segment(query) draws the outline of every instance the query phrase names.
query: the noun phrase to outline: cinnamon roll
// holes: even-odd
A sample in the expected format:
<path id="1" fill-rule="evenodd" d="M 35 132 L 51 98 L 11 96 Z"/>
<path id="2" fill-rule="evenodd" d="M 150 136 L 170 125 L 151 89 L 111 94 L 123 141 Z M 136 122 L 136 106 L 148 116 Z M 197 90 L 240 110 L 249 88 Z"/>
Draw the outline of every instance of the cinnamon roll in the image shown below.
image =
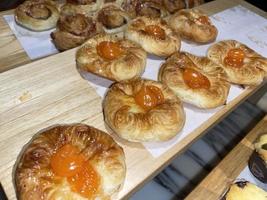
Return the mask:
<path id="1" fill-rule="evenodd" d="M 17 7 L 15 11 L 15 19 L 16 23 L 24 27 L 34 31 L 42 31 L 54 28 L 56 25 L 57 21 L 59 17 L 59 11 L 56 3 L 52 1 L 48 0 L 33 0 L 31 2 L 30 0 L 26 1 Z"/>
<path id="2" fill-rule="evenodd" d="M 183 127 L 185 122 L 185 116 L 181 101 L 175 95 L 167 86 L 155 81 L 138 79 L 136 80 L 125 81 L 113 84 L 106 94 L 103 104 L 105 122 L 109 125 L 110 128 L 121 137 L 129 141 L 137 142 L 154 141 L 166 141 L 176 136 Z"/>
<path id="3" fill-rule="evenodd" d="M 102 1 L 100 0 L 67 0 L 67 2 L 66 4 L 62 6 L 61 11 L 64 14 L 75 14 L 79 13 L 80 14 L 91 15 L 101 7 Z"/>
<path id="4" fill-rule="evenodd" d="M 123 32 L 127 25 L 130 19 L 130 18 L 126 12 L 121 9 L 118 5 L 113 3 L 108 3 L 110 4 L 106 4 L 97 14 L 97 20 L 102 24 L 104 29 L 106 33 L 110 33 L 111 34 L 116 33 Z"/>
<path id="5" fill-rule="evenodd" d="M 208 57 L 216 63 L 223 67 L 227 75 L 227 80 L 231 82 L 236 84 L 247 85 L 257 85 L 261 83 L 267 74 L 267 59 L 257 53 L 253 50 L 247 46 L 237 41 L 233 40 L 224 40 L 226 41 L 221 41 L 211 46 L 208 50 Z"/>
<path id="6" fill-rule="evenodd" d="M 86 16 L 81 14 L 73 14 L 68 15 L 62 15 L 59 20 L 57 24 L 57 30 L 51 33 L 51 37 L 56 47 L 61 51 L 76 47 L 80 45 L 88 39 L 98 34 L 99 33 L 103 32 L 103 30 L 101 24 L 99 23 L 91 17 Z"/>
<path id="7" fill-rule="evenodd" d="M 23 200 L 38 200 L 73 199 L 77 200 L 94 199 L 110 199 L 111 195 L 118 191 L 124 181 L 126 169 L 125 162 L 125 158 L 123 150 L 109 135 L 99 130 L 89 126 L 81 124 L 63 125 L 54 127 L 44 131 L 34 137 L 24 149 L 18 161 L 15 172 L 15 183 L 18 199 Z"/>
<path id="8" fill-rule="evenodd" d="M 179 35 L 171 29 L 163 19 L 157 18 L 151 18 L 142 16 L 144 17 L 139 17 L 130 22 L 125 32 L 125 36 L 126 38 L 135 42 L 139 44 L 149 53 L 159 56 L 168 56 L 180 49 L 181 41 Z"/>
<path id="9" fill-rule="evenodd" d="M 182 38 L 187 39 L 187 40 L 199 43 L 208 43 L 213 41 L 216 39 L 218 32 L 217 28 L 213 25 L 212 24 L 208 16 L 199 10 L 195 9 L 183 9 L 170 16 L 168 23 L 170 26 L 172 28 L 180 34 Z"/>
<path id="10" fill-rule="evenodd" d="M 158 0 L 153 1 L 149 0 L 125 0 L 122 4 L 122 8 L 133 18 L 137 17 L 138 16 L 147 16 L 152 18 L 156 18 L 165 17 L 168 13 L 164 6 L 162 5 L 161 1 L 156 1 Z"/>
<path id="11" fill-rule="evenodd" d="M 230 87 L 229 82 L 225 81 L 225 74 L 223 69 L 220 65 L 216 64 L 207 58 L 205 57 L 200 57 L 187 53 L 177 53 L 168 58 L 166 62 L 162 64 L 159 73 L 159 80 L 165 84 L 172 89 L 175 94 L 183 101 L 194 105 L 201 108 L 214 108 L 225 104 L 227 99 Z"/>

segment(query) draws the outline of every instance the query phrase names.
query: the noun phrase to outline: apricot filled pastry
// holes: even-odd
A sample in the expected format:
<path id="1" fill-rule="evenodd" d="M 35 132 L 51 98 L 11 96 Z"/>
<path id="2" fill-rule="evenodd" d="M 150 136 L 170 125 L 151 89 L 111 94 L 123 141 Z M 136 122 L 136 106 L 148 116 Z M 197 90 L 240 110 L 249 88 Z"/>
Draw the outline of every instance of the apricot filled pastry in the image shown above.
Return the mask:
<path id="1" fill-rule="evenodd" d="M 207 43 L 211 42 L 215 40 L 218 32 L 216 27 L 212 24 L 208 16 L 200 11 L 201 10 L 193 9 L 184 9 L 179 11 L 174 14 L 169 18 L 168 23 L 172 29 L 173 28 L 176 31 L 180 33 L 181 37 L 190 41 L 196 42 L 199 43 Z"/>
<path id="2" fill-rule="evenodd" d="M 102 0 L 66 0 L 66 4 L 62 6 L 61 11 L 64 14 L 76 14 L 76 13 L 88 15 L 90 16 L 91 15 L 100 8 L 101 4 L 102 4 Z"/>
<path id="3" fill-rule="evenodd" d="M 251 49 L 247 46 L 237 41 L 233 40 L 226 40 L 217 43 L 211 46 L 208 50 L 208 57 L 216 63 L 221 65 L 224 69 L 227 75 L 227 79 L 231 82 L 236 84 L 247 85 L 257 85 L 261 83 L 267 74 L 267 59 L 257 53 Z"/>
<path id="4" fill-rule="evenodd" d="M 139 44 L 149 53 L 159 56 L 168 56 L 175 52 L 179 50 L 181 45 L 181 41 L 179 35 L 170 28 L 165 21 L 159 18 L 139 17 L 134 20 L 130 22 L 126 30 L 125 35 L 126 38 L 135 42 Z"/>
<path id="5" fill-rule="evenodd" d="M 140 77 L 143 73 L 145 69 L 146 61 L 146 53 L 139 45 L 132 42 L 126 39 L 121 39 L 113 35 L 100 34 L 90 39 L 83 44 L 81 48 L 77 51 L 76 55 L 76 59 L 77 67 L 82 70 L 93 73 L 111 80 L 119 81 L 124 80 Z"/>
<path id="6" fill-rule="evenodd" d="M 134 80 L 121 82 L 113 84 L 106 94 L 103 104 L 105 122 L 108 124 L 111 129 L 121 137 L 129 141 L 137 142 L 154 141 L 165 141 L 170 139 L 177 135 L 184 125 L 185 120 L 185 116 L 181 101 L 179 99 L 167 86 L 155 81 L 149 80 L 136 79 Z"/>
<path id="7" fill-rule="evenodd" d="M 18 200 L 58 200 L 65 199 L 74 200 L 97 199 L 109 199 L 112 194 L 118 191 L 124 181 L 126 172 L 124 152 L 122 148 L 107 134 L 99 130 L 89 126 L 80 124 L 68 125 L 58 126 L 49 129 L 35 136 L 23 151 L 15 169 L 15 182 Z"/>
<path id="8" fill-rule="evenodd" d="M 175 94 L 185 102 L 189 103 L 201 108 L 213 108 L 217 107 L 226 103 L 226 102 L 230 87 L 229 83 L 225 81 L 225 76 L 223 68 L 213 62 L 205 57 L 200 57 L 187 53 L 179 53 L 177 52 L 167 59 L 167 60 L 161 67 L 159 73 L 159 80 L 165 84 L 172 89 Z"/>
<path id="9" fill-rule="evenodd" d="M 103 32 L 103 29 L 101 24 L 91 17 L 86 16 L 81 14 L 70 14 L 66 15 L 62 15 L 58 21 L 56 31 L 55 31 L 51 33 L 51 37 L 56 47 L 61 51 L 62 51 L 76 47 L 80 45 L 86 41 L 88 39 L 94 36 L 99 33 Z"/>
<path id="10" fill-rule="evenodd" d="M 110 33 L 111 34 L 116 33 L 123 32 L 126 27 L 128 22 L 129 22 L 130 18 L 126 12 L 122 10 L 119 6 L 113 3 L 108 3 L 110 4 L 105 4 L 105 6 L 98 12 L 97 17 L 98 22 L 100 22 L 103 26 L 104 29 L 106 33 Z"/>
<path id="11" fill-rule="evenodd" d="M 24 27 L 34 31 L 42 31 L 54 28 L 56 25 L 57 21 L 59 17 L 59 11 L 56 3 L 52 1 L 48 0 L 31 0 L 33 1 L 28 0 L 23 3 L 16 8 L 15 13 L 15 19 L 16 23 Z"/>
<path id="12" fill-rule="evenodd" d="M 168 13 L 166 9 L 159 0 L 124 0 L 122 4 L 122 8 L 132 17 L 130 18 L 135 18 L 139 16 L 145 16 L 153 18 L 156 18 L 165 17 Z"/>

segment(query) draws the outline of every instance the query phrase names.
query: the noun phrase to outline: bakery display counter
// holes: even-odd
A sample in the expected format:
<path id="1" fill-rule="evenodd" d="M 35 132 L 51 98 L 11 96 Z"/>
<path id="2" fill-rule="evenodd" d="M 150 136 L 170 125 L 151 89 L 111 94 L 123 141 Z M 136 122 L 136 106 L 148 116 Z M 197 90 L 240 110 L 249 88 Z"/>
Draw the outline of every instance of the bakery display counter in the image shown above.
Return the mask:
<path id="1" fill-rule="evenodd" d="M 176 157 L 207 132 L 211 128 L 225 117 L 229 113 L 267 83 L 265 82 L 257 86 L 249 87 L 245 89 L 234 88 L 240 93 L 232 98 L 220 109 L 206 112 L 199 109 L 195 112 L 189 105 L 186 110 L 196 117 L 192 124 L 197 127 L 192 130 L 188 129 L 181 138 L 159 147 L 158 144 L 136 143 L 127 142 L 111 132 L 104 122 L 103 116 L 102 97 L 99 92 L 98 88 L 88 83 L 88 80 L 83 79 L 76 66 L 75 55 L 77 49 L 73 49 L 37 60 L 31 60 L 27 55 L 4 20 L 2 15 L 10 14 L 14 11 L 1 12 L 0 25 L 1 29 L 0 38 L 0 52 L 1 52 L 0 75 L 0 147 L 1 145 L 0 179 L 9 199 L 16 199 L 14 184 L 14 166 L 21 150 L 28 143 L 32 136 L 40 131 L 56 124 L 77 123 L 84 123 L 110 133 L 117 143 L 123 147 L 125 153 L 126 163 L 126 179 L 119 193 L 114 196 L 113 199 L 127 199 L 158 173 Z M 210 15 L 238 5 L 240 5 L 262 16 L 266 17 L 266 13 L 241 0 L 229 1 L 218 0 L 198 7 Z M 207 114 L 207 118 L 197 118 L 196 113 L 203 114 Z M 190 116 L 185 123 L 190 122 Z M 101 85 L 101 80 L 97 82 Z M 150 59 L 154 61 L 158 59 Z M 97 80 L 94 76 L 93 80 Z"/>
<path id="2" fill-rule="evenodd" d="M 203 200 L 217 200 L 222 198 L 225 193 L 229 188 L 230 184 L 242 177 L 253 177 L 250 171 L 245 169 L 247 167 L 249 159 L 254 150 L 254 142 L 261 134 L 266 133 L 267 127 L 267 115 L 242 139 L 242 140 L 222 161 L 218 164 L 200 184 L 186 197 L 186 200 L 196 200 L 194 199 Z M 262 189 L 266 189 L 266 184 L 260 182 Z M 241 171 L 242 175 L 240 177 Z"/>

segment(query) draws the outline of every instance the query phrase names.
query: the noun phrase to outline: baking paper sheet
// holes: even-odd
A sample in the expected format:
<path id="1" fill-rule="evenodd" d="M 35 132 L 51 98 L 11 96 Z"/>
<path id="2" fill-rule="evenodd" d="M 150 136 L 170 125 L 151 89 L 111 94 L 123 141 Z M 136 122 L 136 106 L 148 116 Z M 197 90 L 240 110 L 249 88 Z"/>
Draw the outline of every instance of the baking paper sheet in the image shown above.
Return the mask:
<path id="1" fill-rule="evenodd" d="M 221 40 L 230 39 L 235 39 L 247 45 L 262 55 L 267 57 L 267 20 L 264 18 L 256 14 L 241 6 L 236 6 L 211 16 L 212 21 L 218 29 L 219 33 L 216 42 Z M 187 136 L 194 130 L 200 126 L 222 108 L 205 110 L 197 108 L 188 104 L 184 104 L 186 116 L 186 121 L 185 126 L 179 134 L 170 141 L 159 143 L 143 143 L 145 147 L 154 157 L 158 157 L 175 145 L 179 145 L 178 143 Z M 44 33 L 35 33 L 33 38 L 32 33 L 28 35 L 22 34 L 17 30 L 20 30 L 14 22 L 14 16 L 4 16 L 8 23 L 30 58 L 34 58 L 49 55 L 57 52 L 50 40 L 49 31 Z M 88 73 L 83 75 L 88 80 L 90 85 L 95 88 L 97 93 L 102 97 L 104 97 L 105 92 L 112 82 L 94 75 Z M 155 56 L 149 55 L 147 61 L 147 66 L 143 77 L 155 80 L 157 80 L 157 75 L 159 67 L 163 60 L 160 58 Z M 199 45 L 182 42 L 181 49 L 194 54 L 204 56 L 208 48 L 212 44 L 204 45 Z M 227 102 L 231 101 L 242 93 L 244 90 L 238 86 L 232 86 L 230 90 Z M 43 35 L 40 38 L 38 34 Z"/>
<path id="2" fill-rule="evenodd" d="M 252 183 L 265 190 L 266 192 L 267 190 L 267 184 L 265 184 L 263 183 L 253 176 L 253 175 L 250 171 L 248 166 L 246 166 L 242 172 L 240 174 L 237 179 L 238 180 L 246 180 Z"/>

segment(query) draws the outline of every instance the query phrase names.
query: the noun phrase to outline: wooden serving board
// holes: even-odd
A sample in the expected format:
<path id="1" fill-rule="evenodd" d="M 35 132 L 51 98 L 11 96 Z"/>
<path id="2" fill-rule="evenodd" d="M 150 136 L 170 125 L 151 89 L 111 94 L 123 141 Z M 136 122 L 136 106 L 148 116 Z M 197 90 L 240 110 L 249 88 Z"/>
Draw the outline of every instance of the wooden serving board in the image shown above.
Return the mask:
<path id="1" fill-rule="evenodd" d="M 76 48 L 68 51 L 36 61 L 0 74 L 0 145 L 1 149 L 0 154 L 1 159 L 0 166 L 0 180 L 9 198 L 16 200 L 12 177 L 13 167 L 18 155 L 23 147 L 31 138 L 36 133 L 43 129 L 56 124 L 71 123 L 81 122 L 103 130 L 107 132 L 103 119 L 101 101 L 100 97 L 96 93 L 89 85 L 87 81 L 82 79 L 76 68 L 75 61 L 75 54 Z M 127 173 L 125 182 L 121 190 L 113 199 L 127 199 L 130 195 L 141 187 L 171 161 L 176 156 L 182 152 L 192 143 L 205 133 L 209 129 L 235 108 L 239 104 L 260 88 L 263 84 L 257 87 L 248 89 L 232 101 L 184 139 L 158 158 L 153 158 L 141 144 L 137 143 L 129 143 L 121 140 L 114 135 L 115 140 L 124 148 L 126 157 Z M 220 0 L 200 7 L 211 14 L 212 11 L 217 12 L 236 5 L 240 2 L 243 6 L 250 8 L 251 6 L 239 0 L 233 1 L 226 1 Z M 20 54 L 14 52 L 2 60 L 17 58 Z M 8 52 L 9 45 L 6 44 L 5 48 L 0 48 L 2 52 Z M 2 66 L 8 66 L 8 61 Z M 22 62 L 30 62 L 21 59 Z M 258 10 L 253 7 L 253 10 Z M 21 50 L 17 49 L 19 53 Z"/>
<path id="2" fill-rule="evenodd" d="M 224 193 L 228 188 L 230 184 L 234 182 L 241 172 L 248 164 L 248 160 L 254 149 L 253 144 L 257 137 L 261 134 L 267 131 L 267 114 L 247 135 L 219 164 L 187 197 L 185 200 L 217 200 L 221 198 Z"/>

